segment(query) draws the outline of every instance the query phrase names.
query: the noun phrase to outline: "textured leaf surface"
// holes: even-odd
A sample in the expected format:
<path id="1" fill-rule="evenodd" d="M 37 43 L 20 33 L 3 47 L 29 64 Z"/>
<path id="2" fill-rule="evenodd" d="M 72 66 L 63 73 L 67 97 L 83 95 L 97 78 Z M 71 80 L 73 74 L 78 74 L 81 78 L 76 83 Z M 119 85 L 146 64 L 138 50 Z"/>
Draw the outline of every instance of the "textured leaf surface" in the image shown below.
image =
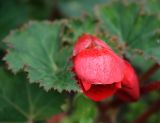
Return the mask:
<path id="1" fill-rule="evenodd" d="M 140 5 L 133 3 L 128 4 L 124 4 L 120 2 L 116 2 L 114 3 L 109 5 L 101 6 L 97 7 L 96 11 L 95 11 L 99 19 L 102 23 L 103 28 L 107 30 L 111 33 L 117 36 L 122 41 L 124 41 L 127 47 L 132 50 L 135 51 L 134 49 L 139 49 L 142 51 L 144 55 L 149 56 L 147 57 L 153 56 L 155 61 L 160 62 L 160 41 L 159 43 L 160 37 L 160 30 L 159 32 L 160 26 L 160 21 L 157 17 L 156 15 L 148 14 L 143 9 Z"/>
<path id="2" fill-rule="evenodd" d="M 46 92 L 42 89 L 33 84 L 29 84 L 25 78 L 22 74 L 19 74 L 15 76 L 6 71 L 2 68 L 0 68 L 0 123 L 23 123 L 36 121 L 43 120 L 50 117 L 54 114 L 58 114 L 61 110 L 60 106 L 64 103 L 65 97 L 66 96 L 61 95 L 57 92 Z"/>
<path id="3" fill-rule="evenodd" d="M 79 90 L 77 85 L 71 72 L 71 62 L 72 52 L 73 46 L 76 40 L 81 34 L 85 32 L 92 33 L 96 30 L 94 26 L 97 23 L 88 16 L 85 21 L 84 19 L 81 20 L 77 20 L 65 21 L 67 20 L 52 23 L 48 22 L 31 22 L 20 29 L 16 30 L 5 39 L 9 47 L 7 56 L 3 59 L 9 64 L 9 68 L 14 72 L 18 72 L 19 70 L 23 69 L 28 73 L 28 77 L 31 83 L 32 82 L 40 83 L 40 86 L 42 86 L 47 90 L 53 88 L 59 91 L 65 90 L 70 91 L 77 91 Z"/>
<path id="4" fill-rule="evenodd" d="M 99 33 L 99 29 L 98 25 L 99 25 L 98 21 L 94 18 L 90 16 L 84 16 L 84 17 L 76 19 L 74 19 L 67 21 L 65 25 L 64 30 L 65 35 L 63 35 L 62 40 L 62 41 L 72 45 L 72 47 L 74 43 L 75 43 L 79 36 L 83 34 L 84 33 L 88 33 L 93 35 L 97 35 Z"/>
<path id="5" fill-rule="evenodd" d="M 82 95 L 81 96 L 80 94 L 76 96 L 74 102 L 74 109 L 71 115 L 71 116 L 68 117 L 64 119 L 61 123 L 93 123 L 97 114 L 97 109 L 95 103 L 90 100 Z"/>
<path id="6" fill-rule="evenodd" d="M 73 90 L 73 91 L 77 90 L 77 86 L 72 76 L 71 76 L 69 68 L 65 67 L 68 65 L 69 59 L 71 56 L 71 49 L 67 48 L 61 48 L 61 44 L 60 35 L 62 26 L 61 22 L 48 23 L 50 22 L 32 22 L 27 25 L 21 29 L 15 31 L 10 35 L 6 38 L 6 40 L 10 46 L 8 50 L 8 55 L 4 58 L 7 62 L 9 64 L 9 68 L 14 72 L 18 72 L 21 68 L 28 72 L 28 77 L 30 81 L 31 82 L 35 82 L 40 83 L 40 86 L 42 86 L 47 90 L 51 89 L 52 88 L 59 90 L 57 91 L 68 90 Z"/>

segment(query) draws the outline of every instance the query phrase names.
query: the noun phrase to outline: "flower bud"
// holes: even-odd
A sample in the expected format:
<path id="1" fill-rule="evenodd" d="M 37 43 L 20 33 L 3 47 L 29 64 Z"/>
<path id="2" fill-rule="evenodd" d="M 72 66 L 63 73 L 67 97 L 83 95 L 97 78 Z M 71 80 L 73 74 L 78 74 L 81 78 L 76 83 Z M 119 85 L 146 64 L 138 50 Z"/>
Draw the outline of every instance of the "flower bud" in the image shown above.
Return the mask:
<path id="1" fill-rule="evenodd" d="M 130 102 L 137 101 L 139 99 L 140 95 L 139 85 L 139 81 L 137 76 L 132 66 L 126 61 L 125 62 L 125 67 L 124 78 L 121 83 L 122 83 L 122 88 L 117 91 L 116 94 L 118 98 L 126 102 Z"/>
<path id="2" fill-rule="evenodd" d="M 73 67 L 76 77 L 77 80 L 84 94 L 93 100 L 98 101 L 102 100 L 112 95 L 116 92 L 117 89 L 121 88 L 121 81 L 123 80 L 124 76 L 124 62 L 119 56 L 115 54 L 111 48 L 105 43 L 101 40 L 94 36 L 92 36 L 88 34 L 83 34 L 78 40 L 75 45 L 74 47 L 73 54 Z"/>

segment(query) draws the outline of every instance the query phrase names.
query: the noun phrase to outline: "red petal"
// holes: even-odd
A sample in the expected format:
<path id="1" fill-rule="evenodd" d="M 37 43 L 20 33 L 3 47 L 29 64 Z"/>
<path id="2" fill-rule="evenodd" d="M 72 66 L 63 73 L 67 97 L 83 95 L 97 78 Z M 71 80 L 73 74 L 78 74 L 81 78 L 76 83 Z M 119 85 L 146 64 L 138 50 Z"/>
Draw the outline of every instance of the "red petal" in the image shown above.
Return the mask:
<path id="1" fill-rule="evenodd" d="M 115 87 L 120 88 L 121 88 L 121 84 L 123 83 L 119 82 L 117 83 L 115 83 Z"/>
<path id="2" fill-rule="evenodd" d="M 109 52 L 105 49 L 85 49 L 74 58 L 74 66 L 75 72 L 80 79 L 83 80 L 90 82 L 90 84 L 113 84 L 111 83 L 122 81 L 124 74 L 124 63 L 122 59 L 112 52 L 109 51 Z"/>
<path id="3" fill-rule="evenodd" d="M 121 99 L 124 101 L 130 102 L 138 100 L 140 95 L 139 88 L 139 83 L 138 78 L 134 70 L 130 64 L 126 61 L 125 62 L 125 75 L 123 80 L 122 83 L 123 88 L 118 91 L 117 91 L 116 95 Z"/>
<path id="4" fill-rule="evenodd" d="M 78 53 L 87 48 L 91 45 L 92 41 L 92 40 L 91 36 L 87 34 L 83 34 L 83 35 L 79 37 L 74 47 L 73 54 L 73 56 L 77 55 Z"/>
<path id="5" fill-rule="evenodd" d="M 85 90 L 87 91 L 91 88 L 91 84 L 84 81 L 82 82 L 84 83 L 82 83 Z"/>
<path id="6" fill-rule="evenodd" d="M 94 36 L 92 36 L 92 40 L 96 45 L 97 46 L 101 46 L 103 48 L 107 48 L 105 49 L 109 50 L 113 52 L 111 48 L 103 41 Z"/>
<path id="7" fill-rule="evenodd" d="M 87 34 L 83 34 L 83 35 L 79 37 L 74 47 L 73 54 L 74 57 L 76 55 L 85 49 L 90 48 L 95 46 L 96 47 L 106 48 L 108 50 L 112 51 L 112 49 L 105 43 L 101 40 L 94 36 Z"/>
<path id="8" fill-rule="evenodd" d="M 117 87 L 116 88 L 114 84 L 104 85 L 92 85 L 90 89 L 89 90 L 85 90 L 84 86 L 83 86 L 82 82 L 80 82 L 81 86 L 82 89 L 84 94 L 91 99 L 95 101 L 100 101 L 105 99 L 111 96 L 116 92 L 118 88 Z"/>

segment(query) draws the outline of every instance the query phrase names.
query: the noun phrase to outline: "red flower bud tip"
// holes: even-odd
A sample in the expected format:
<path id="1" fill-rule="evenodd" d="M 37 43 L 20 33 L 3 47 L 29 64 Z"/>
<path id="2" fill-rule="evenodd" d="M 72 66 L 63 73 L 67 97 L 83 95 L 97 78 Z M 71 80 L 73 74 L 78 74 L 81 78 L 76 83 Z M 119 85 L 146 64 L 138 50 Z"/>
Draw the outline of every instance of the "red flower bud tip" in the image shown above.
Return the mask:
<path id="1" fill-rule="evenodd" d="M 122 100 L 126 102 L 130 102 L 137 101 L 139 99 L 140 95 L 139 85 L 139 81 L 137 76 L 132 66 L 126 61 L 125 62 L 125 66 L 124 79 L 122 81 L 122 88 L 117 91 L 116 93 L 117 97 L 118 97 Z"/>
<path id="2" fill-rule="evenodd" d="M 73 58 L 74 68 L 73 68 L 76 75 L 76 79 L 77 79 L 79 84 L 85 95 L 92 99 L 96 101 L 99 101 L 104 99 L 116 92 L 117 89 L 121 87 L 121 83 L 120 83 L 124 77 L 124 63 L 122 59 L 112 51 L 112 49 L 105 43 L 99 39 L 97 37 L 86 34 L 85 34 L 80 37 L 75 45 L 73 53 Z"/>
<path id="3" fill-rule="evenodd" d="M 111 50 L 111 48 L 105 43 L 101 40 L 94 36 L 92 36 L 88 34 L 83 34 L 83 36 L 79 37 L 79 38 L 76 43 L 74 47 L 73 54 L 73 56 L 77 55 L 77 54 L 85 49 L 90 48 L 95 46 L 99 47 L 108 48 L 106 49 Z"/>

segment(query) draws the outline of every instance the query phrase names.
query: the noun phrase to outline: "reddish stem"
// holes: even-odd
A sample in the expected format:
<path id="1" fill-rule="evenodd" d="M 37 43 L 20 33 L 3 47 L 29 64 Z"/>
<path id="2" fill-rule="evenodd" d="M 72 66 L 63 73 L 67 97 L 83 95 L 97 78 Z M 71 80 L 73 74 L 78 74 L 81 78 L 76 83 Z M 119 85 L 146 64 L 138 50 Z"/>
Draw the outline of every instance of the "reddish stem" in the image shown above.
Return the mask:
<path id="1" fill-rule="evenodd" d="M 125 103 L 117 98 L 116 98 L 111 101 L 107 103 L 102 103 L 98 105 L 100 110 L 102 110 L 104 112 L 108 110 L 109 109 L 113 108 L 118 107 L 122 104 Z"/>
<path id="2" fill-rule="evenodd" d="M 154 115 L 152 114 L 158 111 L 159 111 L 160 107 L 160 100 L 158 100 L 147 109 L 149 110 L 147 110 L 134 121 L 132 122 L 135 123 L 145 123 L 148 118 L 152 115 Z"/>
<path id="3" fill-rule="evenodd" d="M 146 80 L 156 72 L 160 67 L 160 65 L 157 63 L 153 64 L 140 78 L 141 83 L 142 82 Z"/>
<path id="4" fill-rule="evenodd" d="M 111 101 L 107 103 L 102 103 L 98 105 L 99 109 L 103 112 L 104 112 L 108 110 L 113 108 L 118 107 L 123 104 L 125 103 L 125 102 L 117 98 L 116 98 Z M 141 95 L 149 93 L 153 91 L 155 91 L 159 89 L 160 89 L 160 80 L 156 80 L 158 81 L 155 81 L 140 88 L 141 94 Z"/>
<path id="5" fill-rule="evenodd" d="M 99 112 L 99 116 L 97 120 L 97 122 L 111 123 L 114 122 L 118 109 L 118 107 L 122 104 L 122 100 L 121 102 L 120 100 L 116 98 L 116 99 L 113 100 L 107 103 L 100 103 L 98 104 Z M 109 110 L 112 110 L 112 113 L 110 114 L 111 113 L 107 114 L 108 109 Z"/>
<path id="6" fill-rule="evenodd" d="M 100 113 L 100 115 L 98 119 L 98 121 L 111 123 L 113 121 L 109 118 L 110 117 L 106 115 L 106 111 L 112 109 L 117 108 L 123 104 L 126 103 L 117 98 L 115 98 L 115 99 L 107 103 L 101 103 L 98 105 Z M 153 106 L 148 109 L 145 113 L 132 123 L 142 123 L 146 120 L 148 116 L 152 115 L 159 107 L 158 108 L 157 104 L 160 103 L 160 101 L 157 101 Z M 140 89 L 142 95 L 145 94 L 146 94 L 153 91 L 160 89 L 160 80 L 153 82 L 152 83 L 145 86 Z"/>
<path id="7" fill-rule="evenodd" d="M 150 84 L 145 85 L 147 86 L 141 87 L 140 91 L 141 89 L 141 94 L 146 94 L 153 91 L 160 89 L 160 80 L 153 82 Z"/>

